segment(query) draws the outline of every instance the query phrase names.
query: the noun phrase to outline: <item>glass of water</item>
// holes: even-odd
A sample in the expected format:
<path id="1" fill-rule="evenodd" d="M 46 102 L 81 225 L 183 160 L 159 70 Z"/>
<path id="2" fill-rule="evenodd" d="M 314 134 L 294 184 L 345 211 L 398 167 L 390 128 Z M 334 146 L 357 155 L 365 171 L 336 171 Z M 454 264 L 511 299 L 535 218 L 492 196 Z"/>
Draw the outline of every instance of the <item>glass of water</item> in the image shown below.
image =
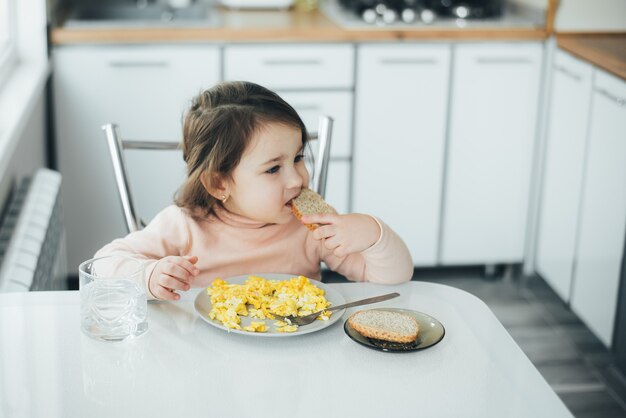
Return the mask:
<path id="1" fill-rule="evenodd" d="M 84 333 L 93 338 L 106 341 L 121 341 L 131 337 L 136 337 L 146 332 L 148 328 L 147 317 L 147 300 L 145 291 L 142 285 L 144 270 L 144 262 L 123 256 L 113 255 L 84 261 L 79 267 L 79 283 L 81 303 L 81 328 Z"/>

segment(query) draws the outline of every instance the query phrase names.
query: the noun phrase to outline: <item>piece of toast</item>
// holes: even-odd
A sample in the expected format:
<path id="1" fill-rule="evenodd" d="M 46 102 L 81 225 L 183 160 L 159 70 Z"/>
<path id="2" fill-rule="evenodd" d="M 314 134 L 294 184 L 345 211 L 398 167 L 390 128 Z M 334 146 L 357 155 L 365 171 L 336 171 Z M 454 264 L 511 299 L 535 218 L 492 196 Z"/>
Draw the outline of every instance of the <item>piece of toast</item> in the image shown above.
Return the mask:
<path id="1" fill-rule="evenodd" d="M 319 194 L 312 190 L 304 187 L 298 197 L 294 198 L 291 202 L 292 211 L 297 218 L 301 219 L 303 215 L 317 214 L 336 213 L 335 209 L 327 203 L 324 200 Z M 304 224 L 309 230 L 314 231 L 319 225 L 317 224 Z"/>
<path id="2" fill-rule="evenodd" d="M 355 313 L 348 319 L 348 323 L 358 332 L 365 337 L 394 342 L 399 343 L 410 343 L 416 341 L 419 330 L 419 326 L 417 320 L 413 317 L 407 314 L 382 310 L 363 310 Z"/>

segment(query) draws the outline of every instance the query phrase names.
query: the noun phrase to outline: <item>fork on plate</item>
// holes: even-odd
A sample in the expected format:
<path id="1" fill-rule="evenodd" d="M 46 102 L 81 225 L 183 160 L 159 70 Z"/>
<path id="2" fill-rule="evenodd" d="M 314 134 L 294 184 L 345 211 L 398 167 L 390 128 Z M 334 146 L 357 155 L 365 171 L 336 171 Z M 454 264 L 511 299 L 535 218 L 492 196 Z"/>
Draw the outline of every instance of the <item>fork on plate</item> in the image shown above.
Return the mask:
<path id="1" fill-rule="evenodd" d="M 368 304 L 385 301 L 401 295 L 396 292 L 364 299 L 348 303 L 327 308 L 305 316 L 283 316 L 271 312 L 271 315 L 283 321 L 300 326 L 311 324 L 322 313 L 328 311 L 334 311 L 346 308 Z"/>

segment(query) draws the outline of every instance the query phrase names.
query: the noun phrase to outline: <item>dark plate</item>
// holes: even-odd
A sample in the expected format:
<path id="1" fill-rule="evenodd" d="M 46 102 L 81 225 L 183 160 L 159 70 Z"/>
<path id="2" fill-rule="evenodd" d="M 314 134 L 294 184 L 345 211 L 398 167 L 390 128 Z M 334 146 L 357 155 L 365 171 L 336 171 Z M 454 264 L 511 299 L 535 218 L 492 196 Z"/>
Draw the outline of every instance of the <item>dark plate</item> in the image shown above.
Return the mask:
<path id="1" fill-rule="evenodd" d="M 344 324 L 344 330 L 349 337 L 358 343 L 375 350 L 387 352 L 409 352 L 421 350 L 434 346 L 443 339 L 445 332 L 443 325 L 436 319 L 428 315 L 421 312 L 411 310 L 394 308 L 380 308 L 371 310 L 377 310 L 395 312 L 411 315 L 418 321 L 419 327 L 419 332 L 416 341 L 412 343 L 395 343 L 366 337 L 357 332 L 349 323 L 347 319 Z"/>

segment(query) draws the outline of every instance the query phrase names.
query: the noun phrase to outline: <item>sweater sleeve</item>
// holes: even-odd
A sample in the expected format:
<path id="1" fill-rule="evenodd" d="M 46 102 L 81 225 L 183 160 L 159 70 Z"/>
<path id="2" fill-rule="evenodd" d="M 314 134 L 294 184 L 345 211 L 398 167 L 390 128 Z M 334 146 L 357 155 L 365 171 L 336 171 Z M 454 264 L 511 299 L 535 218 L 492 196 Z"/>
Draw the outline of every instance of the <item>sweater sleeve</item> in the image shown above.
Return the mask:
<path id="1" fill-rule="evenodd" d="M 125 238 L 116 239 L 96 252 L 95 257 L 101 257 L 109 255 L 122 255 L 145 261 L 144 275 L 140 284 L 144 289 L 149 289 L 147 285 L 151 275 L 156 265 L 161 258 L 173 255 L 179 256 L 186 255 L 190 245 L 189 234 L 189 228 L 187 222 L 187 216 L 180 207 L 170 206 L 163 210 L 142 230 L 128 234 Z M 147 293 L 149 298 L 155 298 L 149 291 Z"/>
<path id="2" fill-rule="evenodd" d="M 344 257 L 337 257 L 322 245 L 322 259 L 330 269 L 343 275 L 352 281 L 365 281 L 384 284 L 397 284 L 411 280 L 413 273 L 413 263 L 408 249 L 400 237 L 388 226 L 377 218 L 373 217 L 380 227 L 381 234 L 377 242 L 367 249 L 359 253 L 350 254 Z"/>

